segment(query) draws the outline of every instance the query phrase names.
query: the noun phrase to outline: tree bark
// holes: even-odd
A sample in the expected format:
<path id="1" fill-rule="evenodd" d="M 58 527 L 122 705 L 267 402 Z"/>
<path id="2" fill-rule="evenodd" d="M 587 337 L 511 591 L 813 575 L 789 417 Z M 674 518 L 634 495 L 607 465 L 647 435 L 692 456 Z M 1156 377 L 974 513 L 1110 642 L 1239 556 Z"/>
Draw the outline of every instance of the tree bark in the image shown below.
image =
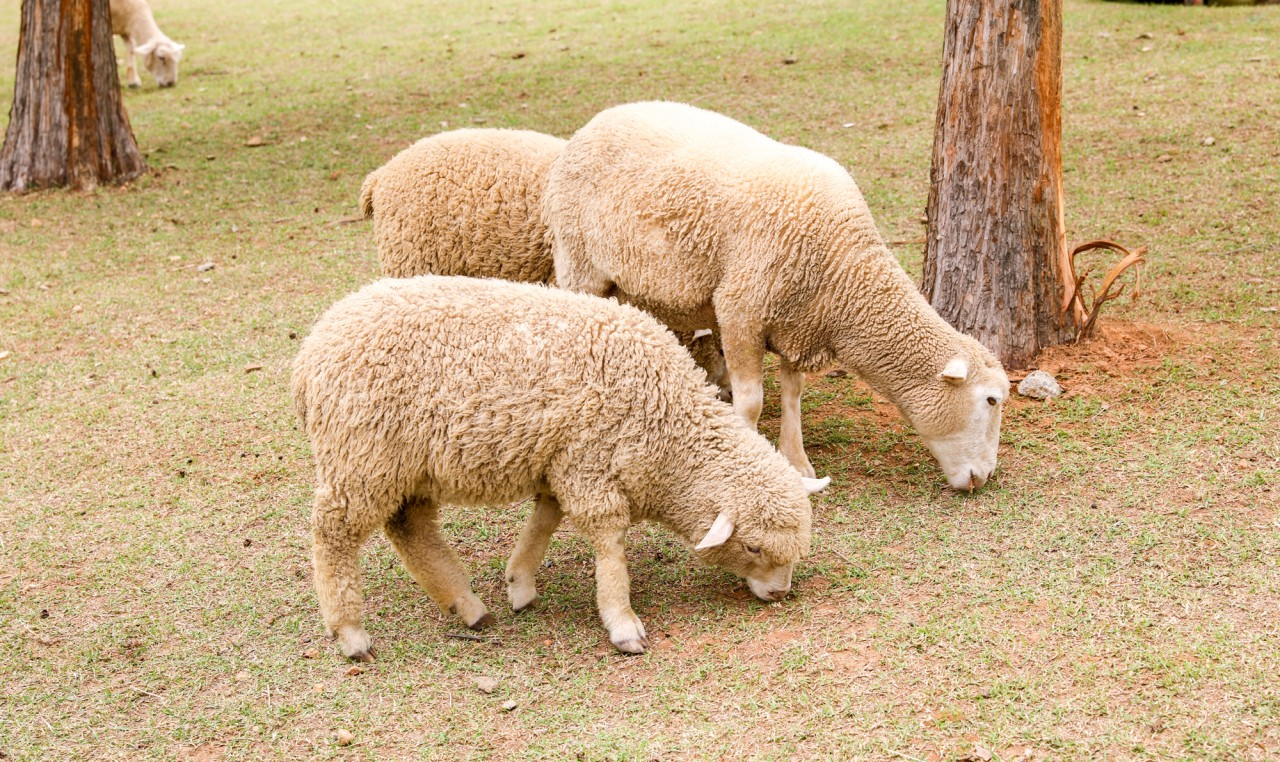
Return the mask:
<path id="1" fill-rule="evenodd" d="M 1060 0 L 948 0 L 942 75 L 935 130 L 922 291 L 937 311 L 957 329 L 978 338 L 1010 368 L 1025 368 L 1041 348 L 1066 341 L 1070 332 L 1063 320 L 1065 236 L 1061 146 L 1061 53 L 1062 17 Z"/>
<path id="2" fill-rule="evenodd" d="M 99 184 L 128 181 L 146 170 L 123 106 L 111 36 L 108 0 L 23 0 L 14 95 L 8 128 L 0 158 L 0 189 L 20 192 L 37 188 L 66 186 L 89 190 Z"/>

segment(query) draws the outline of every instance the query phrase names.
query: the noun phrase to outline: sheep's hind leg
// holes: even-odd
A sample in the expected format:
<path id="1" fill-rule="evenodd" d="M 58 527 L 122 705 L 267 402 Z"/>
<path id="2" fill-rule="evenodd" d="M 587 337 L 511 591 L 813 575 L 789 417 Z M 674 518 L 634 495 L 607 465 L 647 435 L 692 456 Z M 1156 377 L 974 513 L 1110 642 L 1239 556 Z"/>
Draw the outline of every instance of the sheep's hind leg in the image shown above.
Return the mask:
<path id="1" fill-rule="evenodd" d="M 763 404 L 763 372 L 764 342 L 747 331 L 738 329 L 721 322 L 721 339 L 732 392 L 734 409 L 752 429 L 756 428 Z"/>
<path id="2" fill-rule="evenodd" d="M 815 472 L 804 449 L 801 422 L 801 408 L 800 401 L 805 379 L 803 371 L 796 369 L 794 365 L 783 359 L 780 364 L 779 375 L 781 390 L 781 428 L 778 443 L 779 452 L 804 476 L 814 478 Z"/>
<path id="3" fill-rule="evenodd" d="M 420 497 L 410 497 L 396 514 L 386 523 L 384 530 L 414 578 L 442 610 L 457 613 L 469 628 L 479 630 L 491 624 L 495 621 L 484 605 L 472 591 L 469 580 L 456 554 L 439 532 L 438 521 L 438 506 L 431 500 Z"/>
<path id="4" fill-rule="evenodd" d="M 538 567 L 544 557 L 553 533 L 563 518 L 563 513 L 555 497 L 545 493 L 539 495 L 533 510 L 514 548 L 506 568 L 506 580 L 508 584 L 508 595 L 513 610 L 519 612 L 531 605 L 537 596 L 535 575 Z"/>
<path id="5" fill-rule="evenodd" d="M 361 625 L 363 605 L 358 557 L 359 549 L 373 529 L 353 525 L 345 519 L 349 515 L 370 515 L 366 506 L 357 506 L 350 510 L 344 501 L 335 498 L 332 490 L 322 489 L 317 491 L 313 512 L 313 559 L 314 579 L 323 619 L 327 633 L 338 638 L 344 656 L 359 661 L 373 661 L 371 639 Z"/>

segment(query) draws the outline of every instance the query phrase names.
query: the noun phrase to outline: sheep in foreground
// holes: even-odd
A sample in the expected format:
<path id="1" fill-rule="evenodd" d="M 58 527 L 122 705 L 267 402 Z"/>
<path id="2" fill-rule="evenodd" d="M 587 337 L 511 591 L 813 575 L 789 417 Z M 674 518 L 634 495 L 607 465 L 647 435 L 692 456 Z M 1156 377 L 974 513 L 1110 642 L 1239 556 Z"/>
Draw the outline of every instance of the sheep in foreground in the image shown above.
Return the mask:
<path id="1" fill-rule="evenodd" d="M 294 362 L 292 384 L 295 405 L 312 443 L 317 481 L 313 520 L 315 582 L 325 625 L 349 658 L 370 660 L 370 639 L 361 626 L 362 602 L 356 554 L 371 532 L 382 526 L 413 576 L 442 609 L 455 612 L 473 629 L 493 622 L 437 526 L 440 505 L 493 505 L 538 495 L 536 506 L 513 551 L 506 572 L 511 608 L 522 611 L 537 597 L 534 577 L 555 527 L 565 515 L 590 541 L 596 553 L 597 606 L 612 641 L 623 652 L 642 653 L 648 644 L 644 627 L 630 606 L 624 543 L 629 524 L 646 519 L 662 522 L 697 547 L 700 557 L 745 578 L 753 593 L 764 600 L 780 599 L 790 588 L 793 565 L 809 548 L 810 493 L 827 483 L 803 479 L 774 449 L 713 395 L 693 361 L 661 324 L 636 309 L 607 300 L 534 285 L 456 277 L 420 277 L 377 281 L 337 303 L 320 318 Z"/>
<path id="2" fill-rule="evenodd" d="M 141 81 L 136 65 L 135 55 L 142 56 L 144 65 L 152 73 L 159 87 L 169 87 L 176 84 L 178 77 L 178 66 L 185 46 L 172 40 L 160 31 L 154 19 L 151 9 L 145 0 L 108 0 L 112 32 L 121 37 L 125 47 L 126 82 L 129 87 L 141 87 Z"/>
<path id="3" fill-rule="evenodd" d="M 554 268 L 551 242 L 539 210 L 549 167 L 567 141 L 529 130 L 499 129 L 464 129 L 441 133 L 418 141 L 366 176 L 359 195 L 362 215 L 372 219 L 382 273 L 395 278 L 428 274 L 499 278 L 519 282 L 550 283 Z M 717 337 L 688 332 L 678 335 L 713 384 L 728 385 Z"/>
<path id="4" fill-rule="evenodd" d="M 813 151 L 781 144 L 730 118 L 683 104 L 650 101 L 603 110 L 572 137 L 551 168 L 543 201 L 544 218 L 554 238 L 557 285 L 598 295 L 620 294 L 677 330 L 719 328 L 736 410 L 754 427 L 762 404 L 762 360 L 766 350 L 779 354 L 782 415 L 779 449 L 803 474 L 814 475 L 802 442 L 799 401 L 805 373 L 838 362 L 894 402 L 919 432 L 955 489 L 975 489 L 989 478 L 995 467 L 1002 407 L 1010 385 L 998 361 L 976 341 L 954 330 L 929 306 L 882 241 L 856 183 L 838 163 Z"/>

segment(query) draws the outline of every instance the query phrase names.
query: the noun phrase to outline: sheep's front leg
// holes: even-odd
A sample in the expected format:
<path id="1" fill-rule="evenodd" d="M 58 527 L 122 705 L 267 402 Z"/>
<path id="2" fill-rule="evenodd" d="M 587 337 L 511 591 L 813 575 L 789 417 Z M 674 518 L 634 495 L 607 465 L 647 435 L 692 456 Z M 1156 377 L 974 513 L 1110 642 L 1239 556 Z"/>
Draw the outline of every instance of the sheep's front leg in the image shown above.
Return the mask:
<path id="1" fill-rule="evenodd" d="M 815 472 L 804 449 L 801 422 L 801 408 L 800 401 L 805 379 L 803 371 L 796 369 L 794 365 L 783 359 L 780 364 L 779 377 L 781 388 L 781 426 L 778 449 L 803 476 L 814 478 Z"/>
<path id="2" fill-rule="evenodd" d="M 125 80 L 128 87 L 133 88 L 137 88 L 141 87 L 141 80 L 136 68 L 136 59 L 132 42 L 128 37 L 122 37 L 125 52 L 124 55 L 126 67 L 125 76 Z"/>
<path id="3" fill-rule="evenodd" d="M 414 497 L 408 499 L 398 512 L 385 524 L 384 530 L 414 578 L 442 610 L 457 613 L 469 628 L 479 630 L 491 624 L 495 621 L 484 605 L 471 590 L 470 581 L 453 549 L 441 535 L 438 526 L 438 506 L 428 499 Z"/>
<path id="4" fill-rule="evenodd" d="M 564 516 L 556 497 L 545 493 L 539 495 L 533 510 L 518 540 L 506 567 L 506 580 L 508 584 L 508 595 L 513 610 L 519 612 L 528 607 L 537 598 L 536 571 L 545 554 L 552 536 Z"/>
<path id="5" fill-rule="evenodd" d="M 764 350 L 763 341 L 749 332 L 721 323 L 721 338 L 732 391 L 734 409 L 752 429 L 756 428 L 763 404 L 763 364 Z"/>
<path id="6" fill-rule="evenodd" d="M 602 620 L 610 635 L 611 642 L 623 653 L 642 654 L 649 645 L 644 626 L 631 607 L 629 574 L 625 557 L 625 538 L 626 528 L 619 528 L 599 528 L 589 534 L 596 554 L 596 577 L 598 609 Z"/>
<path id="7" fill-rule="evenodd" d="M 313 512 L 313 559 L 314 579 L 323 619 L 327 633 L 338 638 L 342 652 L 346 657 L 359 661 L 373 661 L 370 638 L 361 625 L 363 604 L 358 557 L 359 549 L 372 530 L 351 524 L 346 517 L 367 515 L 371 512 L 367 505 L 351 506 L 336 498 L 331 488 L 317 489 Z"/>

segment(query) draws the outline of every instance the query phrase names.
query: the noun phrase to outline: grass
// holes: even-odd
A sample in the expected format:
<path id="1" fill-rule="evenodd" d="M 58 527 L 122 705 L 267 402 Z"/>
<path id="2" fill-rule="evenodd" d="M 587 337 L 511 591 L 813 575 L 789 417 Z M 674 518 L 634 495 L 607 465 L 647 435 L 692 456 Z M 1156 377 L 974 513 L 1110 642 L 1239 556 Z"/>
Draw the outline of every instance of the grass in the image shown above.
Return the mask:
<path id="1" fill-rule="evenodd" d="M 299 337 L 328 304 L 378 275 L 368 224 L 350 224 L 361 178 L 415 138 L 451 127 L 520 126 L 566 136 L 603 106 L 651 97 L 695 102 L 838 158 L 858 179 L 888 241 L 917 241 L 925 201 L 943 22 L 940 3 L 568 3 L 317 4 L 157 0 L 156 14 L 166 33 L 189 46 L 178 87 L 127 92 L 127 109 L 152 171 L 129 187 L 0 198 L 0 508 L 0 752 L 10 758 L 966 759 L 981 747 L 1004 759 L 1260 759 L 1280 754 L 1280 559 L 1277 312 L 1280 301 L 1280 196 L 1276 191 L 1280 9 L 1168 7 L 1068 0 L 1065 11 L 1065 164 L 1070 234 L 1151 246 L 1143 299 L 1107 304 L 1101 340 L 1041 357 L 1070 391 L 1052 404 L 1015 399 L 1007 409 L 1001 466 L 992 484 L 972 497 L 949 492 L 926 450 L 891 409 L 852 379 L 814 379 L 805 406 L 811 458 L 836 484 L 816 502 L 817 541 L 789 601 L 764 606 L 724 573 L 691 565 L 688 552 L 660 528 L 632 531 L 634 602 L 656 643 L 643 658 L 616 655 L 595 616 L 588 547 L 569 531 L 558 533 L 539 583 L 544 601 L 529 615 L 504 614 L 501 570 L 520 522 L 508 509 L 451 511 L 449 531 L 499 621 L 496 644 L 450 640 L 461 624 L 433 609 L 381 537 L 364 554 L 367 625 L 380 650 L 377 664 L 355 676 L 323 635 L 309 577 L 310 452 L 289 410 L 286 375 Z M 0 8 L 0 50 L 16 50 L 18 9 Z M 918 245 L 894 246 L 909 270 L 919 272 Z M 492 696 L 475 689 L 476 676 L 499 678 Z M 776 389 L 763 428 L 777 433 Z M 339 727 L 355 734 L 351 747 L 336 745 Z"/>

